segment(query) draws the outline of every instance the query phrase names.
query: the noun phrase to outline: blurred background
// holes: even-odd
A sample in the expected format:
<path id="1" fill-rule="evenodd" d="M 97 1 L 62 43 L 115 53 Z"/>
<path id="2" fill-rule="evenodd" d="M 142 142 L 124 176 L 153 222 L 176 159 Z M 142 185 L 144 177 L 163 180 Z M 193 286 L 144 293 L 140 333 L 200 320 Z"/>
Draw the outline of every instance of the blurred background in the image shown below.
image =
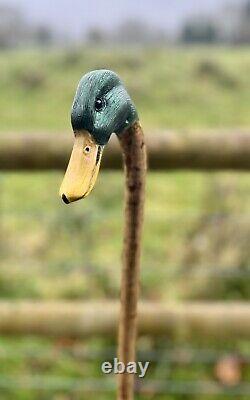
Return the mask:
<path id="1" fill-rule="evenodd" d="M 50 135 L 71 135 L 70 110 L 77 83 L 83 74 L 92 69 L 107 68 L 116 71 L 121 76 L 137 106 L 142 123 L 148 136 L 157 130 L 171 129 L 181 135 L 184 130 L 233 130 L 250 128 L 250 1 L 230 0 L 185 0 L 104 1 L 60 0 L 7 0 L 0 3 L 0 134 Z M 0 296 L 2 301 L 91 300 L 117 299 L 119 295 L 123 216 L 123 171 L 104 170 L 101 174 L 93 194 L 83 201 L 66 209 L 57 195 L 64 171 L 35 172 L 5 171 L 0 173 L 1 192 L 0 197 Z M 250 181 L 248 173 L 231 172 L 149 171 L 147 183 L 146 212 L 142 262 L 141 297 L 145 300 L 177 303 L 195 301 L 248 302 L 250 297 Z M 100 369 L 101 360 L 114 357 L 116 341 L 106 336 L 80 340 L 65 338 L 56 339 L 34 336 L 0 336 L 0 398 L 25 400 L 46 399 L 63 400 L 92 398 L 115 399 L 112 376 L 110 393 Z M 144 337 L 139 340 L 140 356 L 152 361 L 148 374 L 140 384 L 152 382 L 146 393 L 138 395 L 138 399 L 172 400 L 177 399 L 203 400 L 207 399 L 250 398 L 250 341 L 234 338 L 226 340 L 198 337 L 190 343 L 180 336 L 170 339 L 166 335 L 160 338 Z M 86 395 L 86 381 L 92 388 Z"/>

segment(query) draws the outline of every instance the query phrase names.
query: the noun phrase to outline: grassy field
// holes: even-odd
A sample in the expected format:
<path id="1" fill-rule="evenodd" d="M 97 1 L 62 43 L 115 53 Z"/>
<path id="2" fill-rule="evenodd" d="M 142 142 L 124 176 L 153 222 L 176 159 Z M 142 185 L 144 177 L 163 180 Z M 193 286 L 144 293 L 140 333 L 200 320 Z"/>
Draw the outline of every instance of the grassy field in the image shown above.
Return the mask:
<path id="1" fill-rule="evenodd" d="M 184 129 L 188 128 L 250 126 L 250 79 L 248 71 L 250 64 L 250 49 L 208 49 L 128 50 L 123 52 L 112 49 L 92 50 L 85 48 L 61 52 L 13 52 L 0 54 L 1 89 L 0 94 L 0 130 L 29 132 L 48 131 L 59 136 L 61 131 L 71 132 L 69 113 L 76 85 L 82 74 L 91 69 L 105 67 L 117 71 L 125 81 L 138 107 L 142 122 L 150 135 L 150 127 Z M 0 296 L 46 298 L 55 297 L 78 298 L 117 296 L 119 285 L 120 259 L 122 228 L 122 210 L 123 178 L 122 173 L 102 172 L 94 194 L 87 199 L 66 209 L 60 202 L 57 193 L 63 174 L 0 174 L 1 188 L 2 257 L 1 261 Z M 226 290 L 216 290 L 208 293 L 203 284 L 198 292 L 181 281 L 197 267 L 205 269 L 198 277 L 198 289 L 205 277 L 206 284 L 208 268 L 248 268 L 250 256 L 246 241 L 242 240 L 240 231 L 246 237 L 248 230 L 247 219 L 249 214 L 248 197 L 250 187 L 248 174 L 150 173 L 148 177 L 142 280 L 142 295 L 148 298 L 216 297 L 224 298 Z M 203 238 L 204 244 L 199 244 L 199 238 Z M 244 297 L 244 291 L 236 296 Z M 216 248 L 217 241 L 222 244 Z M 229 233 L 238 232 L 236 236 Z"/>
<path id="2" fill-rule="evenodd" d="M 138 50 L 83 49 L 69 51 L 45 52 L 5 52 L 0 54 L 0 131 L 40 132 L 49 131 L 54 135 L 67 130 L 71 134 L 69 113 L 76 86 L 81 76 L 90 69 L 109 68 L 119 73 L 125 82 L 138 108 L 142 122 L 149 133 L 151 128 L 170 128 L 177 129 L 250 127 L 250 74 L 250 50 L 214 48 Z M 66 208 L 57 195 L 63 173 L 17 173 L 0 173 L 1 192 L 0 197 L 0 251 L 0 298 L 64 299 L 117 298 L 119 292 L 123 215 L 123 172 L 102 172 L 92 195 L 84 201 Z M 249 241 L 250 231 L 250 182 L 248 174 L 224 173 L 161 173 L 148 173 L 145 228 L 142 267 L 142 298 L 154 300 L 209 299 L 249 299 L 249 283 L 244 274 L 249 273 L 250 257 Z M 18 356 L 2 361 L 0 375 L 41 373 L 53 376 L 61 375 L 75 378 L 101 376 L 97 364 L 84 363 L 81 359 L 60 353 L 65 344 L 31 338 L 25 340 L 1 339 L 0 348 L 9 354 L 16 349 Z M 212 367 L 195 366 L 191 368 L 170 370 L 166 367 L 161 372 L 155 365 L 150 378 L 200 379 L 204 380 L 213 378 Z M 85 398 L 69 395 L 66 390 L 56 394 L 40 391 L 21 391 L 14 388 L 3 393 L 4 399 L 49 399 L 64 400 Z M 22 351 L 31 352 L 46 353 L 40 361 L 33 357 L 22 357 Z M 249 346 L 243 342 L 226 346 L 240 350 L 249 350 Z M 103 349 L 113 343 L 94 341 L 93 346 Z M 161 396 L 161 400 L 183 399 L 183 396 Z M 204 398 L 198 395 L 184 398 L 195 400 Z M 149 347 L 154 349 L 159 344 L 152 341 Z"/>
<path id="3" fill-rule="evenodd" d="M 63 52 L 37 52 L 1 53 L 0 58 L 1 88 L 0 105 L 1 130 L 45 130 L 57 131 L 69 129 L 69 112 L 76 86 L 81 76 L 91 69 L 108 68 L 120 74 L 137 106 L 144 126 L 149 127 L 180 128 L 249 126 L 250 79 L 249 75 L 250 53 L 248 49 L 199 48 L 191 49 L 146 50 L 112 49 L 92 50 L 82 49 Z"/>

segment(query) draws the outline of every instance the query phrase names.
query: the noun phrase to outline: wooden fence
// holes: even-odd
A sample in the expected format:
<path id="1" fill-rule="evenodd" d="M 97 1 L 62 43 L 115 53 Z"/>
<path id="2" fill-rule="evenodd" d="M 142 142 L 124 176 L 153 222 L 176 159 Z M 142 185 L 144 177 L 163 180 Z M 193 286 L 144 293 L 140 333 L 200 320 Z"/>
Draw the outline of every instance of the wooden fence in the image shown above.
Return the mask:
<path id="1" fill-rule="evenodd" d="M 250 170 L 250 131 L 244 130 L 235 130 L 233 131 L 189 131 L 176 133 L 172 131 L 152 132 L 146 132 L 146 139 L 148 150 L 148 158 L 149 168 L 153 170 L 191 169 L 198 170 L 211 170 L 209 171 L 230 169 L 237 170 Z M 5 170 L 40 170 L 65 169 L 70 153 L 72 146 L 73 139 L 70 133 L 64 134 L 59 134 L 55 133 L 13 134 L 9 133 L 0 135 L 0 169 Z M 121 153 L 117 139 L 114 135 L 105 150 L 102 164 L 102 168 L 111 169 L 118 169 L 122 167 L 121 158 Z"/>
<path id="2" fill-rule="evenodd" d="M 250 131 L 242 130 L 229 131 L 183 132 L 176 133 L 171 131 L 146 133 L 149 168 L 153 170 L 174 170 L 183 169 L 212 171 L 221 170 L 232 170 L 245 171 L 250 170 Z M 119 309 L 119 304 L 112 302 L 103 303 L 23 302 L 2 302 L 0 304 L 0 334 L 34 334 L 50 336 L 57 336 L 82 337 L 96 335 L 116 335 Z M 139 334 L 166 335 L 170 338 L 179 338 L 187 340 L 197 337 L 221 340 L 242 338 L 248 340 L 250 336 L 250 303 L 227 303 L 191 303 L 179 304 L 141 303 L 139 309 Z M 8 134 L 0 134 L 0 169 L 4 171 L 13 170 L 56 170 L 65 169 L 72 146 L 73 140 L 69 133 L 65 134 L 50 133 L 30 134 Z M 120 148 L 117 140 L 114 136 L 105 151 L 102 168 L 111 169 L 120 169 L 122 165 Z"/>
<path id="3" fill-rule="evenodd" d="M 117 332 L 119 309 L 118 302 L 57 302 L 5 302 L 1 301 L 0 306 L 0 334 L 23 334 L 33 334 L 58 337 L 62 336 L 75 338 L 90 337 L 94 335 L 105 336 L 115 336 Z M 170 339 L 190 340 L 196 338 L 223 341 L 227 339 L 250 339 L 250 303 L 235 302 L 231 303 L 172 303 L 168 304 L 162 303 L 143 302 L 139 304 L 139 331 L 140 335 L 147 334 L 154 336 L 165 335 Z"/>

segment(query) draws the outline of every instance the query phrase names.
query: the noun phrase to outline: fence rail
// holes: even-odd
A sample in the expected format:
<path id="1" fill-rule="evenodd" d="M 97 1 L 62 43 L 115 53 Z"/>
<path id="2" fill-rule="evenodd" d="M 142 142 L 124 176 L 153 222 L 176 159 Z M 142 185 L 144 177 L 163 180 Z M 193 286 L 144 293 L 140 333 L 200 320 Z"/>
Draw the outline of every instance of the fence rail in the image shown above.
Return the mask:
<path id="1" fill-rule="evenodd" d="M 0 334 L 33 334 L 49 336 L 61 336 L 78 338 L 96 335 L 116 335 L 119 312 L 119 302 L 86 303 L 78 302 L 0 302 Z M 144 302 L 139 304 L 139 334 L 166 335 L 170 338 L 176 338 L 190 340 L 196 337 L 203 339 L 214 339 L 219 340 L 244 338 L 249 340 L 250 334 L 250 303 L 200 303 L 168 304 Z"/>
<path id="2" fill-rule="evenodd" d="M 224 131 L 195 131 L 178 132 L 168 131 L 156 132 L 146 132 L 146 139 L 148 150 L 148 154 L 149 168 L 153 170 L 193 169 L 196 170 L 224 170 L 228 169 L 239 170 L 250 170 L 250 131 L 242 130 Z M 41 170 L 64 169 L 66 165 L 72 146 L 72 138 L 70 134 L 44 133 L 24 134 L 2 133 L 0 136 L 0 169 L 5 170 Z M 118 142 L 115 137 L 112 137 L 111 142 L 106 148 L 102 165 L 102 168 L 111 169 L 120 169 L 122 165 L 121 160 L 121 153 Z"/>

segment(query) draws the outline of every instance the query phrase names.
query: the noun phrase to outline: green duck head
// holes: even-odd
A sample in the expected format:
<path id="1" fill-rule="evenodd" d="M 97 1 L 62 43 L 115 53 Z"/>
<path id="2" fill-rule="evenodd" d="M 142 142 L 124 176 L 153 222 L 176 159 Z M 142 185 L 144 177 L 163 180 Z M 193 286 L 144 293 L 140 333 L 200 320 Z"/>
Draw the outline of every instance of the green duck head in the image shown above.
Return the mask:
<path id="1" fill-rule="evenodd" d="M 73 103 L 71 115 L 71 121 L 75 139 L 72 153 L 64 179 L 60 189 L 60 195 L 65 203 L 69 203 L 85 197 L 90 193 L 96 181 L 99 170 L 101 158 L 104 146 L 106 145 L 112 133 L 120 135 L 123 131 L 131 126 L 138 118 L 135 107 L 122 83 L 120 79 L 114 72 L 107 70 L 97 70 L 88 73 L 82 77 L 78 86 Z"/>

